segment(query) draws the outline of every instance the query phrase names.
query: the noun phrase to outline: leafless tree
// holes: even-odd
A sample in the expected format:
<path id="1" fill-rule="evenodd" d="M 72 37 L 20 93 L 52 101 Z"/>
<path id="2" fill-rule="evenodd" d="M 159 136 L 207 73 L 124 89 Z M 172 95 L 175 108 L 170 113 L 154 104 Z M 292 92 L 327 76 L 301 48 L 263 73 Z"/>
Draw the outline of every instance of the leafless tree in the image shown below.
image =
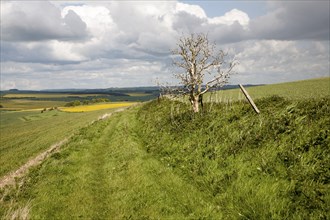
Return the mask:
<path id="1" fill-rule="evenodd" d="M 234 68 L 238 63 L 235 59 L 227 63 L 225 59 L 228 55 L 222 51 L 224 50 L 216 51 L 216 43 L 210 43 L 206 34 L 193 34 L 186 36 L 182 35 L 177 45 L 179 47 L 171 52 L 174 56 L 173 63 L 178 69 L 183 70 L 181 73 L 174 73 L 175 77 L 180 80 L 181 86 L 175 92 L 182 94 L 189 95 L 189 100 L 195 113 L 199 111 L 199 104 L 204 94 L 214 88 L 221 87 L 227 83 L 230 75 L 234 73 Z"/>

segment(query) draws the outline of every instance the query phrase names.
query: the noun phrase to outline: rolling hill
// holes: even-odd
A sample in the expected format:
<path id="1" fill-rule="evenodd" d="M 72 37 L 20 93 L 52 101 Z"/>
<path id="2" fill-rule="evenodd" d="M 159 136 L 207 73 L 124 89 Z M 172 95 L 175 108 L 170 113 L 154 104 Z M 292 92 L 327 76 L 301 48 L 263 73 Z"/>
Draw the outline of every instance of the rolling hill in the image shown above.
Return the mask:
<path id="1" fill-rule="evenodd" d="M 229 102 L 214 101 L 206 103 L 200 114 L 193 114 L 188 103 L 168 99 L 154 100 L 113 115 L 109 118 L 80 128 L 61 149 L 41 164 L 30 170 L 29 174 L 17 180 L 17 185 L 3 188 L 0 192 L 1 203 L 0 214 L 5 218 L 16 216 L 23 218 L 42 219 L 56 218 L 61 219 L 124 219 L 128 218 L 137 219 L 325 219 L 330 216 L 330 143 L 329 132 L 330 116 L 329 78 L 301 82 L 248 88 L 262 114 L 256 115 L 247 102 L 233 99 Z M 311 91 L 306 95 L 306 85 L 313 86 L 315 94 Z"/>

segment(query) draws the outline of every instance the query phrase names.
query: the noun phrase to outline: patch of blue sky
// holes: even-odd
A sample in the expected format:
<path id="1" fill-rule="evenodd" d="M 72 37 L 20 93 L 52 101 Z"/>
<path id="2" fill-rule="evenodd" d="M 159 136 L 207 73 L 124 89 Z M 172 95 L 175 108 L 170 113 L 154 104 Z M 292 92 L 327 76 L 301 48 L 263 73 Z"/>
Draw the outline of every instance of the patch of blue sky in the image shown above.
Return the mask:
<path id="1" fill-rule="evenodd" d="M 234 0 L 230 1 L 214 0 L 197 1 L 192 0 L 188 1 L 184 0 L 185 1 L 180 1 L 180 2 L 188 4 L 192 4 L 199 5 L 205 12 L 208 17 L 216 17 L 224 15 L 225 13 L 230 11 L 233 9 L 237 9 L 242 11 L 248 14 L 249 18 L 252 19 L 266 14 L 268 9 L 266 1 L 260 1 Z"/>

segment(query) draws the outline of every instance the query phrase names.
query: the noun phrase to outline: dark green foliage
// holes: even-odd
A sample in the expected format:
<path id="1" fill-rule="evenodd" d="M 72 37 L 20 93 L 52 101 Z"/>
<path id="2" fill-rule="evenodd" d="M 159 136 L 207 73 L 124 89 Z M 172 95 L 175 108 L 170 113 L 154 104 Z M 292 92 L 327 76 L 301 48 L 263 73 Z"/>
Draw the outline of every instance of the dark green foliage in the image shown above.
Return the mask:
<path id="1" fill-rule="evenodd" d="M 110 102 L 110 100 L 106 98 L 97 98 L 95 99 L 89 100 L 85 100 L 81 101 L 77 100 L 70 102 L 69 101 L 66 105 L 65 103 L 65 107 L 72 107 L 82 105 L 86 105 L 105 102 Z"/>
<path id="2" fill-rule="evenodd" d="M 186 104 L 165 99 L 160 102 L 154 101 L 143 106 L 137 115 L 141 124 L 139 129 L 147 151 L 171 167 L 188 181 L 196 185 L 199 189 L 212 195 L 226 218 L 259 219 L 326 219 L 330 214 L 329 208 L 330 200 L 330 147 L 329 134 L 330 116 L 329 97 L 302 101 L 290 101 L 277 96 L 256 100 L 256 104 L 261 111 L 261 115 L 256 115 L 247 103 L 238 102 L 231 104 L 207 104 L 201 114 L 192 114 Z"/>
<path id="3" fill-rule="evenodd" d="M 79 100 L 75 100 L 77 101 L 70 102 L 66 104 L 65 103 L 65 107 L 72 107 L 81 105 L 81 102 Z"/>

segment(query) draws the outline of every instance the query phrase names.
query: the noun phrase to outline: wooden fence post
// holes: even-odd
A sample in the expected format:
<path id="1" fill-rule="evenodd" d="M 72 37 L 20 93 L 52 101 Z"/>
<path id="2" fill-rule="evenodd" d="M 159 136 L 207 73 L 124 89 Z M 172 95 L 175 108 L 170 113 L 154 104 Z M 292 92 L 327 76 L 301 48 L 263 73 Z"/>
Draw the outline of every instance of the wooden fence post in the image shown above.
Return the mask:
<path id="1" fill-rule="evenodd" d="M 239 86 L 241 90 L 251 105 L 257 114 L 261 113 L 260 112 L 256 105 L 255 104 L 252 99 L 249 95 L 248 93 L 244 88 L 242 84 L 239 84 Z"/>

